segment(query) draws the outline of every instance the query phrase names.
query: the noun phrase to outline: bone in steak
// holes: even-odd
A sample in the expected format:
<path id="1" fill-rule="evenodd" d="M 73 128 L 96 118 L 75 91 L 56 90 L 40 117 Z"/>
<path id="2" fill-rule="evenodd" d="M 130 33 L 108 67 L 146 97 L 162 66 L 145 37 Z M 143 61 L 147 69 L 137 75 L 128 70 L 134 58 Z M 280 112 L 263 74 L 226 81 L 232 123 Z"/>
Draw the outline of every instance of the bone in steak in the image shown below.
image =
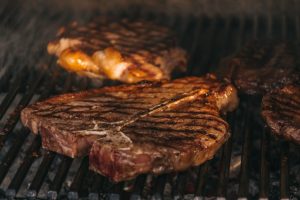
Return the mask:
<path id="1" fill-rule="evenodd" d="M 147 83 L 132 85 L 110 87 L 73 94 L 67 94 L 52 98 L 48 100 L 34 104 L 24 109 L 21 114 L 21 118 L 24 125 L 29 127 L 35 133 L 40 132 L 44 148 L 73 157 L 87 155 L 93 144 L 90 154 L 90 168 L 117 181 L 126 180 L 145 172 L 159 173 L 182 170 L 190 166 L 198 165 L 212 157 L 216 151 L 229 137 L 228 124 L 220 117 L 220 113 L 230 111 L 236 108 L 238 101 L 236 92 L 232 85 L 219 81 L 212 74 L 201 78 L 189 77 L 167 82 Z"/>
<path id="2" fill-rule="evenodd" d="M 268 94 L 263 97 L 262 106 L 262 115 L 268 125 L 271 129 L 274 134 L 287 140 L 292 141 L 295 143 L 300 144 L 300 85 L 288 85 L 281 89 L 276 90 Z"/>
<path id="3" fill-rule="evenodd" d="M 251 41 L 236 55 L 232 57 L 223 59 L 219 66 L 219 74 L 233 82 L 240 92 L 252 95 L 262 95 L 274 89 L 283 87 L 283 86 L 300 81 L 300 58 L 299 45 L 297 45 L 285 42 L 265 41 Z"/>
<path id="4" fill-rule="evenodd" d="M 48 44 L 48 53 L 58 55 L 58 63 L 67 70 L 74 71 L 79 74 L 91 77 L 106 78 L 120 81 L 130 83 L 138 82 L 144 80 L 150 80 L 152 81 L 164 79 L 169 79 L 171 74 L 174 70 L 181 71 L 185 70 L 187 60 L 185 51 L 177 46 L 175 37 L 170 29 L 145 21 L 130 21 L 126 19 L 118 20 L 100 18 L 83 26 L 73 23 L 68 27 L 60 29 L 57 39 Z"/>

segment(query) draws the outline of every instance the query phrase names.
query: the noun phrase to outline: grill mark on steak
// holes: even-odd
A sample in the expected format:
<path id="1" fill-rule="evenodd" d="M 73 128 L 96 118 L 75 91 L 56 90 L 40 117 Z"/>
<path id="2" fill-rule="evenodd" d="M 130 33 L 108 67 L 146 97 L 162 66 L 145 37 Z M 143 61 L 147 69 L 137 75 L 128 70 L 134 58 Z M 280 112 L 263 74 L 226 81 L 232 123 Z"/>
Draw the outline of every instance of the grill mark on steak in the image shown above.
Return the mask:
<path id="1" fill-rule="evenodd" d="M 152 142 L 156 142 L 162 144 L 162 140 L 178 140 L 180 141 L 180 138 L 182 138 L 182 140 L 194 140 L 195 138 L 193 134 L 187 134 L 183 132 L 174 132 L 169 134 L 165 134 L 165 131 L 159 132 L 157 132 L 154 136 L 151 132 L 151 134 L 145 134 L 148 132 L 143 132 L 142 133 L 143 129 L 140 129 L 138 132 L 136 129 L 126 128 L 126 131 L 128 131 L 128 134 L 130 138 L 134 141 L 135 140 L 139 140 L 141 139 L 136 137 L 142 137 L 142 141 L 147 142 L 145 141 L 152 140 Z M 154 137 L 159 137 L 162 139 L 160 140 L 158 140 Z M 138 128 L 140 128 L 139 126 Z"/>
<path id="2" fill-rule="evenodd" d="M 218 123 L 223 123 L 224 126 L 227 126 L 227 123 L 223 120 L 222 120 L 215 116 L 211 115 L 205 116 L 201 116 L 201 113 L 199 117 L 195 116 L 191 116 L 187 114 L 188 115 L 182 116 L 184 115 L 180 115 L 180 117 L 188 117 L 190 119 L 208 120 L 214 120 L 220 122 Z M 167 115 L 165 116 L 151 116 L 150 120 L 148 120 L 152 122 L 151 118 L 154 118 L 168 122 L 168 121 L 165 120 L 175 119 L 173 118 L 178 118 L 178 116 Z M 153 122 L 158 123 L 162 123 L 164 122 L 156 121 L 158 120 L 153 120 Z M 209 113 L 205 113 L 203 112 L 204 115 L 206 115 Z"/>
<path id="3" fill-rule="evenodd" d="M 272 133 L 287 140 L 291 141 L 297 144 L 300 144 L 300 100 L 299 102 L 300 96 L 300 86 L 296 84 L 286 86 L 280 89 L 275 90 L 270 93 L 266 94 L 263 98 L 262 105 L 262 115 L 267 124 L 271 129 Z"/>
<path id="4" fill-rule="evenodd" d="M 61 95 L 32 105 L 24 109 L 21 114 L 22 123 L 30 128 L 34 133 L 41 132 L 43 148 L 73 157 L 86 155 L 93 144 L 90 154 L 90 169 L 109 177 L 115 181 L 127 180 L 136 176 L 141 173 L 160 173 L 172 171 L 180 171 L 192 166 L 198 165 L 212 157 L 217 150 L 229 137 L 229 126 L 220 116 L 220 112 L 234 109 L 237 105 L 237 99 L 236 92 L 231 85 L 217 80 L 213 75 L 207 75 L 206 77 L 196 78 L 185 78 L 158 84 L 144 84 L 110 87 L 78 93 Z M 86 100 L 88 106 L 83 106 Z M 172 83 L 175 89 L 172 90 Z M 152 90 L 156 95 L 151 94 Z M 105 101 L 101 100 L 102 95 Z"/>
<path id="5" fill-rule="evenodd" d="M 162 125 L 161 127 L 169 127 L 171 125 L 176 125 L 179 121 L 181 124 L 181 128 L 177 129 L 178 130 L 189 128 L 193 128 L 190 130 L 192 130 L 203 127 L 206 128 L 211 128 L 220 131 L 222 131 L 222 129 L 218 127 L 206 124 L 200 124 L 202 123 L 195 125 L 193 123 L 193 119 L 180 120 L 174 121 L 170 121 L 166 120 L 169 118 L 164 118 L 164 121 L 157 121 L 147 120 L 143 119 L 139 120 L 140 124 L 138 123 L 134 126 L 131 128 L 137 128 L 142 126 L 144 128 L 149 128 L 149 126 L 153 125 L 153 121 L 154 122 L 157 124 Z M 202 121 L 207 122 L 206 120 L 215 120 L 215 118 L 207 118 L 204 117 L 200 118 L 195 118 L 198 120 L 202 120 L 197 122 L 200 122 Z M 224 127 L 226 128 L 228 126 L 225 126 L 225 122 L 223 122 Z M 218 123 L 222 123 L 220 119 L 218 122 Z M 131 127 L 130 125 L 129 127 Z M 141 126 L 138 126 L 139 125 Z"/>
<path id="6" fill-rule="evenodd" d="M 300 82 L 300 55 L 299 44 L 280 41 L 251 41 L 235 55 L 222 60 L 219 65 L 219 75 L 226 78 L 234 83 L 241 92 L 252 95 L 262 95 L 275 89 L 285 87 L 283 86 L 295 83 Z"/>
<path id="7" fill-rule="evenodd" d="M 198 133 L 205 135 L 213 139 L 214 139 L 218 138 L 214 136 L 215 135 L 209 134 L 206 130 L 200 129 L 199 130 L 193 129 L 182 128 L 180 129 L 173 129 L 169 127 L 168 128 L 158 127 L 151 127 L 151 129 L 148 128 L 150 127 L 143 127 L 134 125 L 130 125 L 132 126 L 128 127 L 128 130 L 140 129 L 141 131 L 153 133 L 157 132 L 164 133 L 173 132 L 180 133 L 195 134 L 195 132 Z M 222 129 L 214 128 L 211 126 L 199 125 L 198 128 L 211 128 L 215 130 L 219 131 Z M 195 125 L 194 127 L 196 127 Z M 189 128 L 191 128 L 190 126 Z M 137 132 L 136 130 L 135 132 Z"/>
<path id="8" fill-rule="evenodd" d="M 275 102 L 273 103 L 280 104 L 280 107 L 274 109 L 278 109 L 279 111 L 283 111 L 290 112 L 292 114 L 299 114 L 300 116 L 300 112 L 299 107 L 300 103 L 297 104 L 299 105 L 289 103 L 287 99 L 287 101 L 281 100 L 283 99 L 272 98 L 272 102 L 273 101 Z"/>
<path id="9" fill-rule="evenodd" d="M 273 101 L 274 100 L 277 101 L 283 104 L 284 103 L 289 104 L 287 105 L 298 106 L 300 103 L 300 99 L 298 100 L 294 97 L 295 98 L 287 96 L 283 99 L 281 98 L 271 97 Z"/>

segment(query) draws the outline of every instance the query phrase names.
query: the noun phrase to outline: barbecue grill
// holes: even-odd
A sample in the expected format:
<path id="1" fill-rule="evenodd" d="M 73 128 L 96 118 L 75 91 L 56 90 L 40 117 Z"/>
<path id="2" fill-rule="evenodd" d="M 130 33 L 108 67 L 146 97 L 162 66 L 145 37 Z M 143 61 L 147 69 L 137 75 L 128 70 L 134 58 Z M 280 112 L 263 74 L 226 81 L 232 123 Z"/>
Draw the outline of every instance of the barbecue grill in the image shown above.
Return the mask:
<path id="1" fill-rule="evenodd" d="M 93 81 L 68 73 L 56 66 L 54 59 L 47 55 L 45 48 L 48 41 L 54 37 L 57 29 L 73 20 L 86 21 L 101 14 L 113 15 L 117 17 L 140 18 L 151 20 L 170 27 L 177 32 L 182 46 L 189 51 L 190 59 L 189 67 L 186 74 L 180 74 L 176 76 L 200 75 L 214 70 L 220 59 L 237 51 L 246 41 L 256 39 L 286 39 L 294 41 L 300 41 L 300 16 L 299 12 L 300 4 L 296 1 L 264 1 L 250 9 L 252 1 L 240 1 L 231 11 L 228 0 L 223 4 L 201 0 L 197 4 L 200 8 L 196 13 L 187 11 L 194 9 L 192 0 L 190 8 L 187 2 L 182 10 L 176 6 L 176 1 L 164 1 L 164 6 L 155 5 L 156 0 L 146 6 L 134 1 L 130 2 L 116 1 L 117 7 L 105 4 L 102 8 L 94 7 L 95 1 L 82 5 L 83 12 L 73 3 L 53 1 L 43 4 L 42 2 L 2 1 L 0 8 L 0 63 L 1 67 L 0 76 L 0 114 L 1 122 L 0 143 L 0 198 L 41 198 L 58 199 L 62 198 L 77 199 L 81 198 L 88 199 L 210 199 L 218 198 L 239 199 L 296 199 L 300 198 L 300 165 L 299 146 L 274 138 L 261 120 L 259 113 L 259 99 L 248 96 L 241 96 L 241 102 L 238 110 L 225 116 L 231 126 L 231 137 L 214 158 L 200 166 L 180 173 L 164 174 L 159 176 L 142 175 L 134 180 L 115 184 L 104 177 L 88 170 L 88 158 L 73 159 L 41 149 L 41 138 L 32 134 L 19 123 L 20 110 L 32 102 L 43 99 L 56 94 L 82 90 L 101 86 L 119 84 L 112 81 Z M 174 9 L 167 10 L 168 6 Z M 222 12 L 223 5 L 226 11 Z"/>

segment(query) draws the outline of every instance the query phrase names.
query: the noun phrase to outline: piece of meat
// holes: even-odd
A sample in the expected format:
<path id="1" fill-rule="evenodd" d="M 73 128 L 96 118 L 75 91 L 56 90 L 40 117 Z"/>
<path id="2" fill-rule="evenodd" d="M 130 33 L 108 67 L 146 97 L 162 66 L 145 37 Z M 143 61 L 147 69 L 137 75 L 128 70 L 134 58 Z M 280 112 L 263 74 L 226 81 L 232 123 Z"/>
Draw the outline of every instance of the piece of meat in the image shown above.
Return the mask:
<path id="1" fill-rule="evenodd" d="M 234 83 L 238 90 L 242 93 L 253 95 L 262 95 L 274 89 L 283 87 L 283 86 L 300 81 L 300 56 L 299 45 L 297 45 L 285 42 L 265 41 L 251 41 L 239 52 L 233 56 L 222 60 L 219 65 L 218 74 L 223 78 L 225 78 Z"/>
<path id="2" fill-rule="evenodd" d="M 267 124 L 271 129 L 273 134 L 280 137 L 284 138 L 297 144 L 300 144 L 300 86 L 295 84 L 293 85 L 289 85 L 265 95 L 262 102 L 262 115 Z"/>
<path id="3" fill-rule="evenodd" d="M 139 119 L 117 130 L 118 134 L 123 134 L 127 137 L 122 144 L 113 138 L 102 138 L 97 140 L 93 145 L 89 155 L 90 165 L 90 169 L 108 177 L 116 182 L 131 179 L 142 173 L 151 173 L 158 174 L 175 171 L 182 171 L 192 166 L 196 166 L 212 158 L 221 145 L 229 138 L 229 129 L 228 125 L 220 116 L 220 109 L 216 103 L 216 97 L 213 95 L 208 97 L 204 94 L 187 102 L 176 104 L 163 111 L 154 113 Z M 224 101 L 233 101 L 231 88 L 227 88 L 229 95 Z M 220 95 L 224 98 L 227 96 Z"/>
<path id="4" fill-rule="evenodd" d="M 74 23 L 68 27 L 60 29 L 57 39 L 48 44 L 48 53 L 57 55 L 59 65 L 68 70 L 73 71 L 79 74 L 91 77 L 112 79 L 128 83 L 133 83 L 145 80 L 155 81 L 165 79 L 169 79 L 173 71 L 185 71 L 187 62 L 186 52 L 177 45 L 176 40 L 172 31 L 166 28 L 147 21 L 130 21 L 126 19 L 116 21 L 116 20 L 101 18 L 82 26 Z"/>
<path id="5" fill-rule="evenodd" d="M 40 132 L 44 148 L 73 157 L 87 155 L 92 145 L 93 149 L 90 153 L 90 168 L 117 181 L 129 179 L 139 174 L 148 172 L 159 173 L 182 170 L 190 166 L 197 165 L 212 157 L 215 152 L 229 137 L 228 125 L 220 116 L 221 112 L 231 111 L 237 107 L 238 101 L 236 91 L 232 85 L 219 81 L 212 74 L 205 77 L 190 77 L 161 82 L 110 87 L 73 94 L 67 94 L 52 98 L 48 100 L 34 104 L 24 109 L 21 114 L 22 123 L 36 133 Z"/>

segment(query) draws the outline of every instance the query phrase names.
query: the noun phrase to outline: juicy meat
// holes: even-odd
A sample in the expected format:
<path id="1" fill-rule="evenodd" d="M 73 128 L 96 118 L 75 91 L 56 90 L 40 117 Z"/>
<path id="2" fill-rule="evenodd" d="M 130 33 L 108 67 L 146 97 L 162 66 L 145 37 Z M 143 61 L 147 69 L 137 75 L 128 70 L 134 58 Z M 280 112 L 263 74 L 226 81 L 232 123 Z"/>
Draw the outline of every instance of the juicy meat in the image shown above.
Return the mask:
<path id="1" fill-rule="evenodd" d="M 130 21 L 125 19 L 117 21 L 100 18 L 83 26 L 73 23 L 68 27 L 60 29 L 58 35 L 57 39 L 48 44 L 48 53 L 55 54 L 58 58 L 58 63 L 64 68 L 82 75 L 99 78 L 106 78 L 131 83 L 147 80 L 156 81 L 154 80 L 169 79 L 172 71 L 184 71 L 187 63 L 186 52 L 177 46 L 174 35 L 171 30 L 146 21 Z"/>
<path id="2" fill-rule="evenodd" d="M 48 100 L 34 104 L 24 109 L 21 114 L 22 123 L 36 133 L 40 132 L 44 148 L 73 157 L 87 155 L 93 144 L 90 154 L 90 168 L 117 181 L 129 179 L 146 172 L 159 173 L 182 170 L 190 166 L 198 165 L 212 157 L 216 151 L 229 137 L 228 125 L 220 116 L 221 112 L 231 111 L 236 108 L 238 101 L 236 92 L 232 85 L 219 81 L 212 74 L 202 78 L 190 77 L 162 82 L 110 87 L 73 94 L 67 94 L 52 98 Z"/>
<path id="3" fill-rule="evenodd" d="M 287 140 L 292 141 L 300 145 L 300 85 L 289 85 L 281 89 L 276 90 L 268 94 L 263 97 L 262 106 L 262 115 L 268 125 L 271 129 L 274 134 Z"/>
<path id="4" fill-rule="evenodd" d="M 262 95 L 274 89 L 282 87 L 286 85 L 291 84 L 300 80 L 300 56 L 299 45 L 296 45 L 284 42 L 266 41 L 254 41 L 248 43 L 243 49 L 234 56 L 229 58 L 225 58 L 219 65 L 219 74 L 233 82 L 242 93 L 253 95 Z"/>

